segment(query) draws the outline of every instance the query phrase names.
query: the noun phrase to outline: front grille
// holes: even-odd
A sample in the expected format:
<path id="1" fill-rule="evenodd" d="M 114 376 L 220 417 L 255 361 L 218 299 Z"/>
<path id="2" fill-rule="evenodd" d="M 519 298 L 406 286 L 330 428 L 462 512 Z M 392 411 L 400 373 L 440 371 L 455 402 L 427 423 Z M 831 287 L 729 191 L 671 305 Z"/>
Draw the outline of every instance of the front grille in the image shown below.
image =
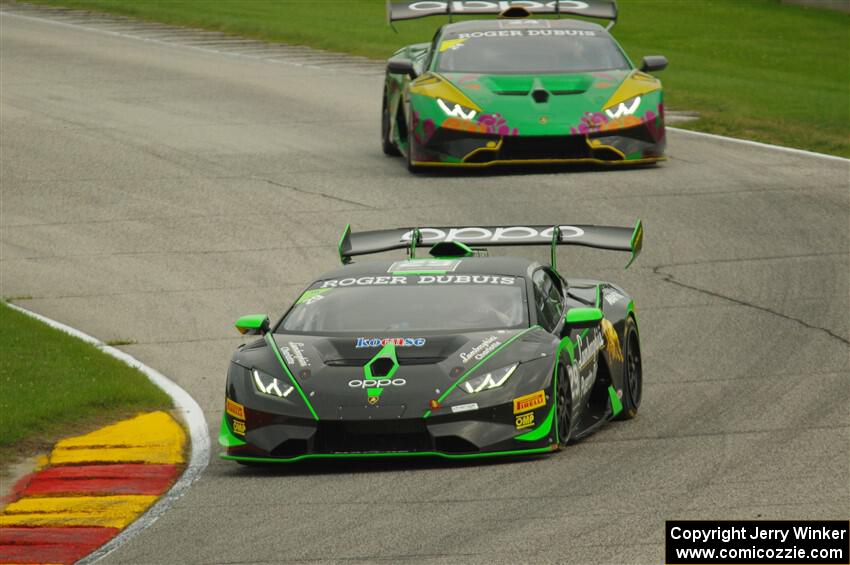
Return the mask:
<path id="1" fill-rule="evenodd" d="M 417 452 L 433 450 L 431 438 L 422 419 L 411 420 L 351 421 L 320 421 L 315 438 L 314 451 L 322 453 Z"/>
<path id="2" fill-rule="evenodd" d="M 584 136 L 541 136 L 535 137 L 510 136 L 504 137 L 499 158 L 505 160 L 559 159 L 576 159 L 590 157 L 590 150 Z"/>

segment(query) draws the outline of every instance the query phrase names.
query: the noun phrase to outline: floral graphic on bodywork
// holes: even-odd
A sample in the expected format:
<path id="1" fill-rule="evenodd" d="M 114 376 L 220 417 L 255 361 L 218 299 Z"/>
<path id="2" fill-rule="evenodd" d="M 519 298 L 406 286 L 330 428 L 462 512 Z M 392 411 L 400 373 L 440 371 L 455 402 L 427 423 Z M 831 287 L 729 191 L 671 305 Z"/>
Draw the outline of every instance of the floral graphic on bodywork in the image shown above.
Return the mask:
<path id="1" fill-rule="evenodd" d="M 516 136 L 520 134 L 518 128 L 511 128 L 501 114 L 495 113 L 493 114 L 483 114 L 478 117 L 478 124 L 484 126 L 487 134 L 496 134 L 502 136 Z"/>
<path id="2" fill-rule="evenodd" d="M 575 135 L 586 135 L 595 133 L 606 132 L 645 125 L 656 141 L 664 137 L 663 116 L 663 103 L 654 110 L 647 110 L 642 116 L 630 115 L 611 119 L 605 112 L 587 112 L 583 115 L 579 124 L 570 128 L 570 134 Z"/>

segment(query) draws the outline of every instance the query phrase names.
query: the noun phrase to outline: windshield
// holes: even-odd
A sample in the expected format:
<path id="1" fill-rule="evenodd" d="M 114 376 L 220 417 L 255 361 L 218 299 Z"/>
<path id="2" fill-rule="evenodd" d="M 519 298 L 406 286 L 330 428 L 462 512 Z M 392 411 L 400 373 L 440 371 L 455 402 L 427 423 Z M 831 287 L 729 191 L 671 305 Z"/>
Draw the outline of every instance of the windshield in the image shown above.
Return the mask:
<path id="1" fill-rule="evenodd" d="M 319 281 L 302 295 L 279 326 L 276 332 L 322 333 L 354 332 L 441 331 L 452 332 L 527 327 L 527 307 L 524 282 L 521 278 L 496 275 L 408 275 L 404 276 L 375 276 Z"/>
<path id="2" fill-rule="evenodd" d="M 593 31 L 563 30 L 499 30 L 491 31 L 451 34 L 440 43 L 440 50 L 436 70 L 443 72 L 461 72 L 487 74 L 525 74 L 570 73 L 622 69 L 630 69 L 628 61 L 610 37 L 597 35 Z M 594 34 L 573 36 L 569 33 Z"/>

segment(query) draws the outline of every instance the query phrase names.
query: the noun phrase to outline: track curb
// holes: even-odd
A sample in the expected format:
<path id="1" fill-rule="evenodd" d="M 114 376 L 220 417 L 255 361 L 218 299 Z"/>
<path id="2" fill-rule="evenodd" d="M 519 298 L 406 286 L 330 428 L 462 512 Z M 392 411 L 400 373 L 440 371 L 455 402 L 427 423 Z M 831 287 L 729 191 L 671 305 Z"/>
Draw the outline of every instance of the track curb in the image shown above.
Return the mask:
<path id="1" fill-rule="evenodd" d="M 171 397 L 177 412 L 183 420 L 187 428 L 191 447 L 191 453 L 184 472 L 168 490 L 142 514 L 108 542 L 82 559 L 77 563 L 84 564 L 93 563 L 109 554 L 156 521 L 170 506 L 186 493 L 192 484 L 198 479 L 209 462 L 210 452 L 210 440 L 206 421 L 201 408 L 195 400 L 182 388 L 163 374 L 139 361 L 132 356 L 93 337 L 79 330 L 14 304 L 7 304 L 11 308 L 92 345 L 104 353 L 113 357 L 142 372 L 155 385 Z"/>

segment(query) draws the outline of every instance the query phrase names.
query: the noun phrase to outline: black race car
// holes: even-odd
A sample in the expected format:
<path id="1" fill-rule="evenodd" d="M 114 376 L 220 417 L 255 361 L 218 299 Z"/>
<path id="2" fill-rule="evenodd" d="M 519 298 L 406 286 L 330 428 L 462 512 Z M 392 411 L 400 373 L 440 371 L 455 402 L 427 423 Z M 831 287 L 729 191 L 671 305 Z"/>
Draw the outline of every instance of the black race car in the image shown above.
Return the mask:
<path id="1" fill-rule="evenodd" d="M 306 458 L 393 456 L 434 456 L 454 458 L 546 453 L 590 433 L 610 419 L 635 417 L 641 398 L 641 351 L 634 302 L 621 287 L 605 281 L 563 278 L 556 268 L 557 245 L 578 245 L 631 252 L 633 261 L 641 249 L 643 229 L 639 221 L 634 229 L 585 225 L 417 228 L 352 233 L 347 226 L 338 247 L 343 266 L 314 281 L 273 327 L 265 315 L 242 317 L 235 326 L 243 333 L 262 337 L 237 349 L 228 368 L 225 408 L 219 440 L 227 450 L 221 457 L 245 463 L 294 461 Z M 551 245 L 551 266 L 513 257 L 488 257 L 486 248 L 507 245 Z M 407 249 L 407 257 L 400 260 L 352 263 L 352 257 L 395 249 Z M 420 247 L 430 247 L 430 257 L 416 257 Z"/>

